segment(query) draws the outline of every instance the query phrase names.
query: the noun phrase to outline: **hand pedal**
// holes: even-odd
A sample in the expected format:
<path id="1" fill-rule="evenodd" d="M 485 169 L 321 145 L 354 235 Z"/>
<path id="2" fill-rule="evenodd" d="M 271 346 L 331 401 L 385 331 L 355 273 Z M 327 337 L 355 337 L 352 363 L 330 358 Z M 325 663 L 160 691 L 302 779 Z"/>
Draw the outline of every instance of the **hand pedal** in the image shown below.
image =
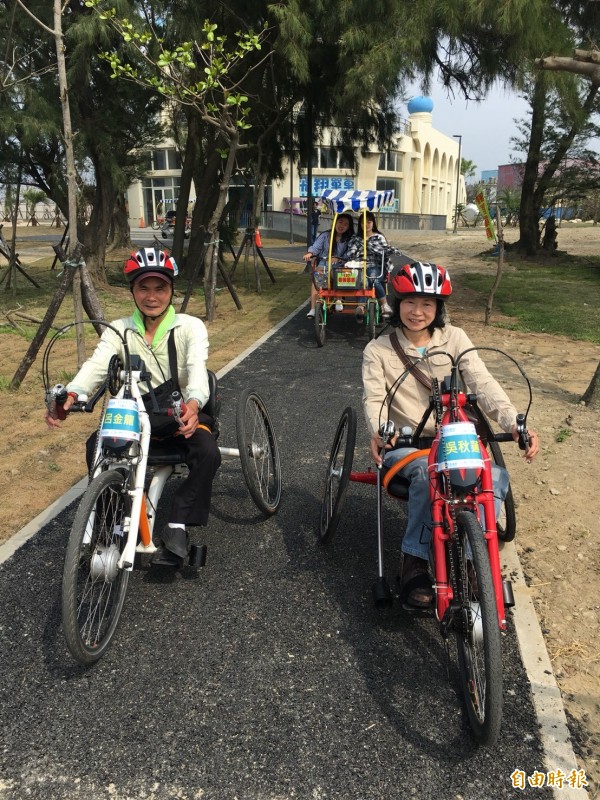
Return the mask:
<path id="1" fill-rule="evenodd" d="M 207 553 L 207 545 L 192 545 L 190 549 L 189 560 L 189 566 L 195 568 L 204 567 L 206 563 Z"/>
<path id="2" fill-rule="evenodd" d="M 393 596 L 388 583 L 384 577 L 379 577 L 373 587 L 373 597 L 376 608 L 381 609 L 392 607 Z"/>
<path id="3" fill-rule="evenodd" d="M 515 603 L 514 596 L 512 588 L 512 583 L 508 580 L 504 579 L 502 583 L 503 592 L 504 606 L 508 608 L 514 607 Z"/>

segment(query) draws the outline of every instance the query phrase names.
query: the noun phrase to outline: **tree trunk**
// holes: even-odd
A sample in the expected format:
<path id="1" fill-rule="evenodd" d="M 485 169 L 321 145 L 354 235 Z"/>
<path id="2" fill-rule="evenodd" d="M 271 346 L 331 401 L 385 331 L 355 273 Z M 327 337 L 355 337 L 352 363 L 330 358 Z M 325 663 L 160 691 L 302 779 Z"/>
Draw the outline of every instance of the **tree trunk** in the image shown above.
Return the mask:
<path id="1" fill-rule="evenodd" d="M 215 187 L 218 183 L 219 170 L 222 166 L 222 159 L 216 148 L 225 146 L 211 128 L 209 132 L 208 156 L 205 164 L 200 165 L 200 158 L 196 161 L 194 173 L 194 181 L 196 193 L 196 201 L 192 217 L 192 222 L 185 273 L 189 275 L 196 274 L 200 277 L 204 278 L 204 269 L 196 270 L 194 268 L 198 261 L 203 259 L 208 228 L 216 204 L 215 195 Z"/>
<path id="2" fill-rule="evenodd" d="M 131 239 L 128 217 L 127 201 L 125 193 L 119 193 L 113 211 L 111 225 L 111 235 L 110 244 L 107 250 L 127 249 L 134 249 Z"/>
<path id="3" fill-rule="evenodd" d="M 204 288 L 207 319 L 210 323 L 215 320 L 215 290 L 218 266 L 219 244 L 219 228 L 223 211 L 226 203 L 230 180 L 234 169 L 239 142 L 239 135 L 236 130 L 230 134 L 228 154 L 219 188 L 218 199 L 208 227 L 208 234 L 210 243 L 206 250 L 204 262 L 205 266 Z"/>
<path id="4" fill-rule="evenodd" d="M 85 247 L 85 258 L 92 281 L 94 285 L 108 285 L 105 262 L 106 252 L 106 244 L 112 220 L 117 194 L 110 169 L 106 167 L 102 153 L 92 153 L 96 183 L 90 219 L 83 232 L 83 243 Z"/>
<path id="5" fill-rule="evenodd" d="M 600 411 L 600 363 L 599 363 L 592 379 L 586 391 L 582 397 L 582 401 L 586 403 L 587 406 Z"/>
<path id="6" fill-rule="evenodd" d="M 188 132 L 180 179 L 179 194 L 177 205 L 176 222 L 174 232 L 172 254 L 178 264 L 183 263 L 183 255 L 185 236 L 185 231 L 192 181 L 199 150 L 198 146 L 200 133 L 200 129 L 198 112 L 191 108 L 187 115 L 188 121 Z"/>
<path id="7" fill-rule="evenodd" d="M 535 190 L 538 178 L 541 148 L 543 141 L 546 112 L 546 80 L 544 75 L 540 74 L 535 78 L 532 102 L 532 111 L 530 141 L 523 179 L 520 209 L 519 213 L 520 231 L 519 250 L 530 256 L 535 255 L 539 246 L 539 208 Z"/>

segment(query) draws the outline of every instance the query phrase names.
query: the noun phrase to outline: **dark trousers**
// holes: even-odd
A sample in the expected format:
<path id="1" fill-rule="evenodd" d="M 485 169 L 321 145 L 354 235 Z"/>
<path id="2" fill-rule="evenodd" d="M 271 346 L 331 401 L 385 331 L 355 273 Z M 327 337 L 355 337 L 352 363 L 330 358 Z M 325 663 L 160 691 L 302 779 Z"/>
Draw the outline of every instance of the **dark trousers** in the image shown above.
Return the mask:
<path id="1" fill-rule="evenodd" d="M 189 474 L 180 484 L 174 496 L 168 522 L 197 526 L 207 526 L 212 493 L 212 482 L 221 462 L 221 455 L 214 435 L 207 430 L 199 428 L 188 440 L 182 436 L 176 436 L 160 440 L 152 440 L 150 454 L 171 453 L 183 453 L 184 463 L 188 466 Z M 89 469 L 91 469 L 96 440 L 96 432 L 88 440 L 86 446 L 86 455 Z M 201 413 L 201 423 L 210 425 L 212 419 Z"/>

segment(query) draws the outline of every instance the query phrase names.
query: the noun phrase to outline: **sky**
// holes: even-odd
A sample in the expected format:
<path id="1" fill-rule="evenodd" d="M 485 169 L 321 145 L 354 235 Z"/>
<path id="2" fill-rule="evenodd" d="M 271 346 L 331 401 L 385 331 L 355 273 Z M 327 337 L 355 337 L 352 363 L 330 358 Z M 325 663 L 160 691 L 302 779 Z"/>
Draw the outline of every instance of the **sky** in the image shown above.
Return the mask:
<path id="1" fill-rule="evenodd" d="M 448 99 L 446 89 L 441 86 L 434 85 L 428 95 L 433 101 L 432 122 L 435 129 L 449 136 L 457 134 L 462 136 L 461 157 L 472 161 L 477 167 L 476 177 L 479 178 L 483 170 L 495 170 L 499 165 L 508 164 L 518 155 L 509 141 L 517 132 L 514 119 L 525 119 L 529 108 L 528 104 L 515 93 L 507 91 L 500 87 L 492 89 L 485 100 L 481 102 L 467 101 L 458 95 L 453 99 Z M 420 89 L 415 84 L 409 97 L 422 95 Z M 407 117 L 408 113 L 405 105 L 400 105 L 400 112 L 403 117 Z"/>

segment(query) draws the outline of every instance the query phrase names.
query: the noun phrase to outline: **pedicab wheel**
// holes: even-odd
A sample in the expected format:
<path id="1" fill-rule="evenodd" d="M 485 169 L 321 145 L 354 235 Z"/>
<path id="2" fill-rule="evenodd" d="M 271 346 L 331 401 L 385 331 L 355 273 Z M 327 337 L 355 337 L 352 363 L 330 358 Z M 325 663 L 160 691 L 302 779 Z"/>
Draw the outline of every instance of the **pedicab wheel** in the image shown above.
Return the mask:
<path id="1" fill-rule="evenodd" d="M 503 690 L 501 638 L 490 565 L 483 532 L 479 523 L 471 512 L 463 511 L 456 515 L 457 531 L 460 543 L 458 559 L 455 563 L 459 580 L 460 607 L 457 611 L 453 623 L 457 644 L 460 681 L 469 721 L 474 735 L 479 744 L 492 746 L 498 738 L 502 719 Z"/>
<path id="2" fill-rule="evenodd" d="M 78 662 L 89 665 L 97 661 L 107 649 L 117 629 L 128 585 L 129 571 L 117 567 L 127 539 L 123 534 L 123 522 L 130 514 L 131 501 L 126 489 L 124 472 L 117 470 L 109 470 L 100 474 L 89 484 L 78 507 L 69 537 L 65 559 L 62 588 L 62 622 L 64 635 L 70 652 Z"/>
<path id="3" fill-rule="evenodd" d="M 344 503 L 352 466 L 356 439 L 357 421 L 355 410 L 351 407 L 347 407 L 343 412 L 338 425 L 330 453 L 326 476 L 324 492 L 321 509 L 319 532 L 319 538 L 321 542 L 326 543 L 331 539 L 338 525 Z"/>
<path id="4" fill-rule="evenodd" d="M 264 402 L 256 392 L 246 389 L 239 398 L 236 417 L 236 427 L 238 446 L 242 470 L 248 490 L 255 504 L 266 517 L 276 513 L 281 497 L 281 466 L 278 445 L 270 418 Z"/>
<path id="5" fill-rule="evenodd" d="M 374 301 L 369 301 L 367 307 L 367 322 L 369 341 L 375 338 L 376 325 L 377 303 Z"/>
<path id="6" fill-rule="evenodd" d="M 314 318 L 315 336 L 318 346 L 320 347 L 324 346 L 326 337 L 324 302 L 321 300 L 317 300 L 315 307 L 315 314 Z"/>
<path id="7" fill-rule="evenodd" d="M 501 507 L 496 526 L 499 541 L 509 542 L 514 540 L 516 533 L 516 516 L 515 505 L 511 486 L 509 485 L 507 493 Z M 493 441 L 488 443 L 488 447 L 494 462 L 499 467 L 506 468 L 504 458 L 500 447 L 498 443 Z"/>

